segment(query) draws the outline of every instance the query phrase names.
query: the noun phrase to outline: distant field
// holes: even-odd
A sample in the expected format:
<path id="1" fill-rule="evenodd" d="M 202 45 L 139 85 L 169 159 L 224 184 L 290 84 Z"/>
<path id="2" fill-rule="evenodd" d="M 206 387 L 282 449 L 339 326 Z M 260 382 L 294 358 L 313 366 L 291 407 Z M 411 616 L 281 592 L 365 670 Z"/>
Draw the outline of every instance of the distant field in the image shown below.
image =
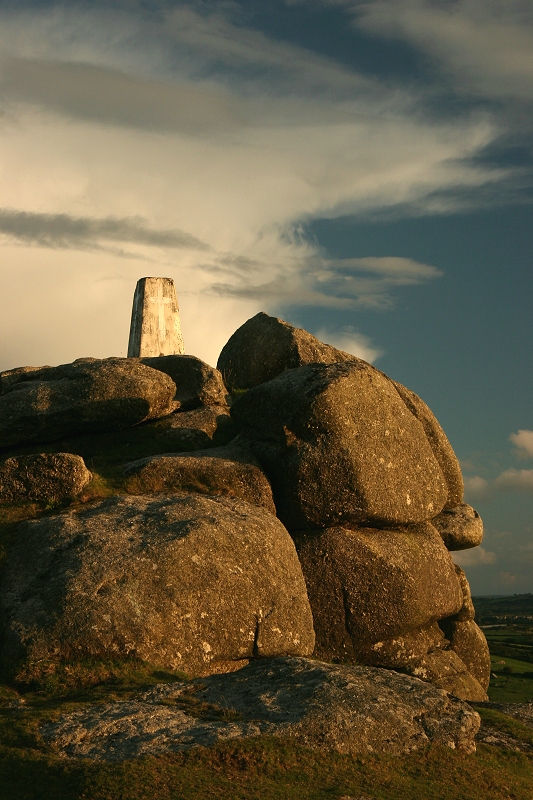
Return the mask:
<path id="1" fill-rule="evenodd" d="M 533 701 L 533 594 L 491 597 L 473 597 L 476 610 L 476 620 L 486 635 L 491 655 L 492 675 L 488 693 L 492 702 L 524 702 Z"/>

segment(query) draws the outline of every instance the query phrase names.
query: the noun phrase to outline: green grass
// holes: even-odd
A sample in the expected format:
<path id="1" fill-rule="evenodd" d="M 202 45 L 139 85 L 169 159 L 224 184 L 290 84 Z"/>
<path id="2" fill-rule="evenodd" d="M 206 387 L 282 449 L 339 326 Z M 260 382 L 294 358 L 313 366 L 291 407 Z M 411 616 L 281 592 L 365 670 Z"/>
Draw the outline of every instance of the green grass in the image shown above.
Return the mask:
<path id="1" fill-rule="evenodd" d="M 39 739 L 39 727 L 43 722 L 88 704 L 128 698 L 155 683 L 185 677 L 177 674 L 164 672 L 136 661 L 104 662 L 85 661 L 37 671 L 32 679 L 16 686 L 0 684 L 0 800 L 184 800 L 227 798 L 231 800 L 328 800 L 365 795 L 375 800 L 529 800 L 533 781 L 533 756 L 481 746 L 476 754 L 465 754 L 441 747 L 435 747 L 400 757 L 370 755 L 357 758 L 308 750 L 285 740 L 267 738 L 222 743 L 212 749 L 197 748 L 186 753 L 139 759 L 115 764 L 60 758 Z M 533 740 L 533 732 L 515 720 L 491 710 L 480 709 L 486 720 L 525 742 Z"/>
<path id="2" fill-rule="evenodd" d="M 466 755 L 438 746 L 402 757 L 368 756 L 360 758 L 309 751 L 282 740 L 262 739 L 220 744 L 211 750 L 197 749 L 184 754 L 161 756 L 114 764 L 64 761 L 34 750 L 0 748 L 0 800 L 202 800 L 206 798 L 227 798 L 231 800 L 329 800 L 347 796 L 358 797 L 363 794 L 376 800 L 524 800 L 530 800 L 533 781 L 533 761 L 527 755 L 481 746 L 476 754 Z"/>
<path id="3" fill-rule="evenodd" d="M 489 699 L 493 702 L 502 703 L 521 703 L 533 701 L 533 667 L 531 663 L 509 658 L 503 658 L 499 655 L 491 655 L 491 678 L 488 690 Z M 532 677 L 526 677 L 523 673 L 529 673 Z"/>

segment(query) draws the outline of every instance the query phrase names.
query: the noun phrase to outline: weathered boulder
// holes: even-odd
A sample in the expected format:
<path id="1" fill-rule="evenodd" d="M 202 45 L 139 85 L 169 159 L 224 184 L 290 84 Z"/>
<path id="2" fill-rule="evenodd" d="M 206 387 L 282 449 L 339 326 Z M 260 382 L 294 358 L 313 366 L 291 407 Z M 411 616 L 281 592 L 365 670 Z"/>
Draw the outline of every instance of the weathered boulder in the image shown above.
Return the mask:
<path id="1" fill-rule="evenodd" d="M 423 426 L 407 408 L 391 381 L 365 362 L 353 361 L 331 364 L 313 364 L 287 371 L 278 377 L 249 390 L 234 403 L 230 414 L 240 426 L 243 439 L 259 460 L 271 482 L 279 517 L 290 530 L 347 523 L 379 525 L 400 525 L 420 522 L 434 516 L 441 511 L 448 498 L 448 487 L 426 437 Z"/>
<path id="2" fill-rule="evenodd" d="M 472 548 L 481 544 L 483 537 L 483 525 L 480 515 L 469 505 L 464 502 L 455 507 L 446 509 L 432 519 L 432 523 L 440 533 L 448 550 L 453 551 Z"/>
<path id="3" fill-rule="evenodd" d="M 432 683 L 436 686 L 463 700 L 467 700 L 471 702 L 486 702 L 488 697 L 484 689 L 473 674 L 468 670 L 466 665 L 456 652 L 452 649 L 435 649 L 424 656 L 415 667 L 406 669 L 410 674 Z"/>
<path id="4" fill-rule="evenodd" d="M 365 663 L 401 666 L 409 660 L 416 660 L 432 646 L 436 646 L 443 636 L 430 624 L 460 611 L 463 602 L 462 591 L 450 556 L 434 528 L 427 522 L 408 529 L 394 530 L 331 528 L 318 532 L 300 532 L 293 535 L 305 578 L 314 621 L 317 657 L 329 660 L 346 658 Z M 414 653 L 401 662 L 401 648 Z M 394 641 L 400 637 L 407 637 L 396 647 Z M 396 648 L 398 652 L 397 660 L 392 660 Z"/>
<path id="5" fill-rule="evenodd" d="M 87 358 L 56 367 L 45 367 L 29 371 L 17 370 L 4 374 L 0 399 L 0 447 L 49 441 L 73 434 L 110 431 L 135 425 L 143 421 L 170 414 L 177 407 L 174 402 L 175 384 L 168 376 L 132 359 L 111 358 L 100 360 Z"/>
<path id="6" fill-rule="evenodd" d="M 180 408 L 185 411 L 202 406 L 221 406 L 227 403 L 228 393 L 220 372 L 198 358 L 190 355 L 168 355 L 156 357 L 146 357 L 139 359 L 142 364 L 167 374 L 172 379 L 176 386 L 176 394 L 174 399 L 180 404 Z"/>
<path id="7" fill-rule="evenodd" d="M 473 620 L 446 620 L 440 623 L 452 650 L 456 653 L 465 665 L 468 671 L 479 683 L 485 691 L 489 686 L 491 666 L 489 649 L 485 635 Z"/>
<path id="8" fill-rule="evenodd" d="M 4 667 L 12 671 L 43 659 L 52 661 L 133 656 L 151 663 L 197 675 L 234 668 L 252 657 L 311 654 L 314 644 L 312 620 L 304 581 L 292 539 L 278 520 L 264 509 L 232 498 L 194 496 L 112 497 L 85 509 L 21 523 L 3 566 L 0 588 L 0 616 L 3 621 L 0 654 Z"/>
<path id="9" fill-rule="evenodd" d="M 309 363 L 323 363 L 327 364 L 349 360 L 360 361 L 354 356 L 323 343 L 305 330 L 297 328 L 282 320 L 260 312 L 245 323 L 232 335 L 221 351 L 216 368 L 222 373 L 225 383 L 231 391 L 250 388 L 270 380 L 289 368 L 296 368 Z"/>
<path id="10" fill-rule="evenodd" d="M 471 596 L 469 584 L 464 572 L 459 566 L 454 565 L 460 582 L 463 594 L 463 606 L 457 614 L 439 621 L 439 626 L 450 643 L 450 647 L 454 650 L 464 663 L 469 671 L 476 679 L 485 691 L 489 687 L 491 666 L 489 648 L 484 634 L 474 621 L 475 611 Z"/>
<path id="11" fill-rule="evenodd" d="M 458 460 L 442 428 L 428 406 L 413 392 L 397 382 L 393 381 L 394 385 L 410 411 L 422 424 L 429 443 L 442 471 L 448 487 L 448 497 L 445 508 L 452 508 L 463 501 L 464 485 L 462 474 Z"/>
<path id="12" fill-rule="evenodd" d="M 227 445 L 237 434 L 239 430 L 230 415 L 230 410 L 228 406 L 207 406 L 188 411 L 179 411 L 159 419 L 144 424 L 143 427 L 154 431 L 154 436 L 161 441 L 162 451 L 183 452 Z"/>
<path id="13" fill-rule="evenodd" d="M 29 501 L 59 502 L 78 496 L 91 480 L 92 476 L 81 457 L 70 453 L 49 453 L 11 457 L 0 464 L 0 504 L 8 504 Z"/>
<path id="14" fill-rule="evenodd" d="M 128 490 L 134 489 L 140 493 L 180 491 L 186 493 L 195 492 L 211 495 L 228 495 L 240 498 L 248 502 L 265 508 L 273 514 L 276 513 L 270 485 L 258 462 L 250 452 L 236 446 L 229 446 L 198 451 L 191 454 L 169 453 L 138 460 L 125 466 L 124 474 L 130 478 Z"/>
<path id="15" fill-rule="evenodd" d="M 465 703 L 448 696 L 446 692 L 409 676 L 370 667 L 332 665 L 303 658 L 277 658 L 271 660 L 255 661 L 237 672 L 192 681 L 158 685 L 137 699 L 105 705 L 101 704 L 75 711 L 41 727 L 40 732 L 45 741 L 66 756 L 115 761 L 166 752 L 186 750 L 196 746 L 208 747 L 224 740 L 262 735 L 286 737 L 305 747 L 354 755 L 373 751 L 399 755 L 423 748 L 433 743 L 468 752 L 475 751 L 474 737 L 480 726 L 479 715 Z"/>

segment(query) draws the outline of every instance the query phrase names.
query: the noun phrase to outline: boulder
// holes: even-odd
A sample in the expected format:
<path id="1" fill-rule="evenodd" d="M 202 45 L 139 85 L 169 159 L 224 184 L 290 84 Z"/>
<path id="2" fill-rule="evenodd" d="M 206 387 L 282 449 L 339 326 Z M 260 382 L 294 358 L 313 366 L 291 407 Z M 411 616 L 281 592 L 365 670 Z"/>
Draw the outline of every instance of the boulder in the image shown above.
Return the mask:
<path id="1" fill-rule="evenodd" d="M 227 404 L 228 393 L 220 372 L 193 355 L 167 355 L 156 357 L 146 357 L 139 359 L 142 364 L 167 374 L 176 385 L 175 399 L 184 411 L 193 409 L 201 406 L 218 406 Z"/>
<path id="2" fill-rule="evenodd" d="M 336 527 L 317 532 L 300 532 L 293 535 L 305 578 L 314 621 L 316 637 L 315 655 L 326 660 L 348 659 L 366 663 L 402 666 L 410 660 L 416 660 L 432 646 L 436 646 L 443 637 L 431 624 L 460 611 L 463 601 L 462 591 L 450 556 L 436 530 L 427 522 L 408 529 L 398 530 L 365 528 L 353 530 Z M 404 636 L 397 649 L 396 661 L 391 659 L 395 646 L 392 641 Z M 402 646 L 414 654 L 401 659 Z"/>
<path id="3" fill-rule="evenodd" d="M 162 449 L 168 451 L 182 452 L 227 445 L 238 433 L 237 427 L 230 415 L 230 409 L 226 406 L 207 406 L 188 411 L 179 411 L 157 420 L 146 423 L 143 427 L 153 430 L 156 438 L 160 440 Z"/>
<path id="4" fill-rule="evenodd" d="M 0 464 L 0 505 L 30 501 L 49 502 L 47 503 L 61 502 L 79 495 L 91 480 L 92 476 L 81 457 L 68 453 L 49 453 L 11 457 Z"/>
<path id="5" fill-rule="evenodd" d="M 240 428 L 243 440 L 259 460 L 272 484 L 278 515 L 289 530 L 295 530 L 349 523 L 383 526 L 416 523 L 434 516 L 441 511 L 448 498 L 448 487 L 421 424 L 407 408 L 391 381 L 365 362 L 353 361 L 331 364 L 313 364 L 287 371 L 275 379 L 251 389 L 236 400 L 230 412 Z"/>
<path id="6" fill-rule="evenodd" d="M 427 653 L 444 645 L 445 641 L 443 632 L 437 623 L 431 623 L 422 627 L 413 629 L 402 635 L 393 637 L 387 640 L 383 640 L 375 643 L 365 651 L 364 658 L 365 663 L 392 669 L 397 669 L 409 672 L 417 666 Z"/>
<path id="7" fill-rule="evenodd" d="M 489 687 L 491 669 L 490 654 L 486 638 L 483 632 L 473 620 L 445 620 L 440 623 L 441 627 L 450 643 L 450 647 L 458 656 L 465 665 L 468 671 L 478 682 L 485 691 Z"/>
<path id="8" fill-rule="evenodd" d="M 314 646 L 312 618 L 301 569 L 293 542 L 279 521 L 264 509 L 233 498 L 196 496 L 114 497 L 85 508 L 18 524 L 15 538 L 4 562 L 0 587 L 0 615 L 3 625 L 0 638 L 0 660 L 11 673 L 49 661 L 133 657 L 157 665 L 195 675 L 236 668 L 250 658 L 310 654 Z"/>
<path id="9" fill-rule="evenodd" d="M 271 487 L 258 462 L 250 452 L 236 446 L 229 446 L 198 451 L 191 454 L 172 453 L 159 455 L 139 460 L 126 465 L 124 474 L 129 477 L 128 492 L 134 489 L 140 493 L 177 491 L 185 493 L 197 492 L 210 495 L 228 495 L 240 498 L 258 506 L 262 506 L 275 515 L 276 511 L 272 496 Z"/>
<path id="10" fill-rule="evenodd" d="M 424 656 L 415 667 L 407 670 L 410 674 L 432 683 L 439 688 L 443 689 L 458 698 L 472 702 L 485 702 L 489 699 L 485 690 L 471 672 L 469 672 L 465 664 L 455 651 L 451 649 L 435 649 Z"/>
<path id="11" fill-rule="evenodd" d="M 111 431 L 135 425 L 143 421 L 170 414 L 176 407 L 173 398 L 176 390 L 173 381 L 166 375 L 132 359 L 111 358 L 100 360 L 87 358 L 56 367 L 46 367 L 29 371 L 17 370 L 4 374 L 0 399 L 0 447 L 51 441 L 74 434 Z"/>
<path id="12" fill-rule="evenodd" d="M 45 742 L 65 756 L 113 761 L 184 750 L 199 746 L 208 747 L 225 740 L 266 735 L 287 738 L 304 747 L 353 755 L 372 753 L 404 754 L 435 744 L 470 753 L 475 751 L 474 737 L 480 726 L 480 716 L 465 703 L 448 696 L 446 692 L 414 678 L 385 670 L 368 667 L 328 664 L 304 658 L 277 658 L 253 662 L 237 672 L 203 678 L 189 683 L 178 681 L 171 684 L 161 684 L 133 700 L 91 706 L 76 710 L 42 726 L 40 733 Z"/>
<path id="13" fill-rule="evenodd" d="M 295 327 L 282 320 L 260 312 L 245 323 L 232 335 L 221 351 L 216 368 L 221 372 L 227 387 L 232 391 L 251 388 L 274 378 L 286 369 L 299 367 L 311 363 L 323 363 L 327 364 L 349 360 L 361 361 L 354 356 L 323 343 L 306 331 Z"/>
<path id="14" fill-rule="evenodd" d="M 440 533 L 448 550 L 453 551 L 472 548 L 481 544 L 483 537 L 483 525 L 480 515 L 469 504 L 462 503 L 453 508 L 445 509 L 438 515 L 432 519 L 432 523 Z"/>
<path id="15" fill-rule="evenodd" d="M 452 508 L 463 501 L 464 485 L 462 474 L 458 460 L 442 428 L 428 406 L 413 392 L 397 382 L 393 381 L 395 387 L 412 414 L 421 422 L 432 450 L 445 478 L 448 488 L 448 497 L 445 508 Z"/>

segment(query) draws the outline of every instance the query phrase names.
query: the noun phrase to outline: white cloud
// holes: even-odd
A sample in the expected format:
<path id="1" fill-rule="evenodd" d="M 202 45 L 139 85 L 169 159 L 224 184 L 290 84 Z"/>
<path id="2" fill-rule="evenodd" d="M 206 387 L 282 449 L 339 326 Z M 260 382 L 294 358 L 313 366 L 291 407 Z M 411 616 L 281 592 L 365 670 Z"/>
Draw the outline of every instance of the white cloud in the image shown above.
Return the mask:
<path id="1" fill-rule="evenodd" d="M 491 486 L 487 480 L 481 476 L 475 475 L 477 476 L 464 477 L 465 497 L 468 501 L 473 502 L 489 500 L 492 494 Z"/>
<path id="2" fill-rule="evenodd" d="M 368 32 L 400 37 L 425 51 L 432 58 L 437 58 L 455 81 L 455 87 L 460 91 L 477 93 L 492 99 L 510 99 L 531 102 L 533 87 L 533 8 L 530 3 L 520 0 L 458 0 L 448 3 L 436 3 L 425 0 L 378 0 L 354 5 L 348 0 L 347 5 L 352 6 L 357 24 Z"/>
<path id="3" fill-rule="evenodd" d="M 384 352 L 374 345 L 369 338 L 358 332 L 352 327 L 347 326 L 339 331 L 331 331 L 325 328 L 322 328 L 316 332 L 316 336 L 322 341 L 335 347 L 358 357 L 372 364 Z"/>
<path id="4" fill-rule="evenodd" d="M 533 492 L 533 469 L 529 470 L 518 470 L 511 468 L 501 473 L 493 482 L 493 486 L 495 490 L 504 491 L 522 491 Z"/>
<path id="5" fill-rule="evenodd" d="M 478 547 L 462 551 L 454 551 L 451 553 L 452 559 L 456 564 L 463 568 L 489 564 L 494 564 L 497 559 L 495 553 L 486 550 L 480 546 Z"/>
<path id="6" fill-rule="evenodd" d="M 519 457 L 524 458 L 533 457 L 533 431 L 527 430 L 519 430 L 518 432 L 510 435 L 511 442 L 516 446 Z"/>
<path id="7" fill-rule="evenodd" d="M 187 347 L 212 363 L 233 329 L 258 310 L 275 311 L 282 305 L 319 305 L 330 309 L 390 308 L 399 287 L 438 278 L 437 268 L 402 258 L 329 259 L 298 231 L 302 220 L 411 205 L 431 212 L 454 202 L 441 194 L 484 186 L 504 175 L 473 164 L 468 160 L 497 135 L 498 127 L 482 116 L 430 123 L 416 109 L 416 96 L 368 79 L 335 62 L 235 24 L 220 11 L 200 14 L 187 4 L 149 20 L 128 12 L 84 8 L 74 4 L 41 11 L 0 10 L 0 40 L 4 114 L 0 121 L 0 204 L 4 236 L 0 250 L 0 290 L 28 314 L 2 314 L 0 321 L 0 369 L 39 359 L 53 363 L 81 353 L 97 355 L 120 352 L 127 337 L 127 309 L 138 276 L 157 274 L 176 278 Z M 376 349 L 358 340 L 371 356 Z M 113 233 L 108 221 L 121 223 Z M 92 319 L 99 318 L 96 336 Z"/>

